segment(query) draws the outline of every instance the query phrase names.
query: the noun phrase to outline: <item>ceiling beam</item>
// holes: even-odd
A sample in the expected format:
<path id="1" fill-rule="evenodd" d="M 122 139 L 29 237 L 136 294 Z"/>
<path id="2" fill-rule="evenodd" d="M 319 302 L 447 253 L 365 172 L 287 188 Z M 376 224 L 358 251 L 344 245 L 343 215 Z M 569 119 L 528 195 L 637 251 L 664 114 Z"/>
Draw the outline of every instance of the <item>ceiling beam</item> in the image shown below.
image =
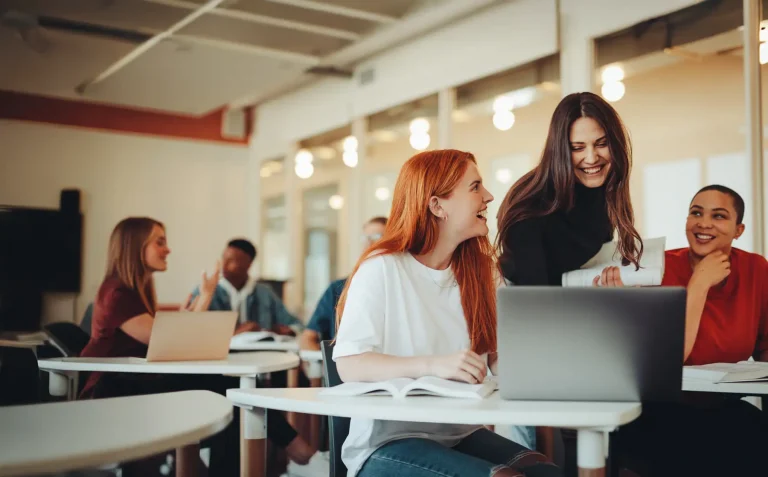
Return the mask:
<path id="1" fill-rule="evenodd" d="M 177 40 L 184 42 L 209 46 L 224 49 L 252 54 L 256 56 L 265 57 L 279 60 L 283 60 L 308 66 L 312 66 L 316 65 L 320 62 L 320 58 L 316 56 L 292 52 L 259 46 L 206 37 L 180 34 L 175 34 L 167 40 Z"/>
<path id="2" fill-rule="evenodd" d="M 245 11 L 226 8 L 215 8 L 210 10 L 210 14 L 249 22 L 321 35 L 351 41 L 355 41 L 360 38 L 360 35 L 354 32 L 301 22 L 257 14 Z M 198 8 L 198 4 L 185 0 L 143 0 L 147 2 L 177 8 L 192 10 Z"/>
<path id="3" fill-rule="evenodd" d="M 209 0 L 191 13 L 167 29 L 153 36 L 120 59 L 94 78 L 86 81 L 77 86 L 76 91 L 81 94 L 84 94 L 88 88 L 105 80 L 129 64 L 148 51 L 154 46 L 177 32 L 224 1 L 225 0 Z"/>
<path id="4" fill-rule="evenodd" d="M 322 2 L 313 0 L 266 0 L 272 2 L 327 13 L 380 23 L 391 23 L 396 22 L 398 18 L 391 16 L 373 12 L 357 9 Z"/>

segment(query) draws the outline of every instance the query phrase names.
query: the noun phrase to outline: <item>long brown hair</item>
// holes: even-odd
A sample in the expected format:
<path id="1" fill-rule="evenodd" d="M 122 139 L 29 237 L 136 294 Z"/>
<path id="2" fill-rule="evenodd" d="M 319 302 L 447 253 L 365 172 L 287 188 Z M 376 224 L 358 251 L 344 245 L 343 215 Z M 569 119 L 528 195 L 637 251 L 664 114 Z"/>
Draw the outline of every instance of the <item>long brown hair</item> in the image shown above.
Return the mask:
<path id="1" fill-rule="evenodd" d="M 364 252 L 346 285 L 337 306 L 337 330 L 341 320 L 351 279 L 365 260 L 373 255 L 383 255 L 408 252 L 414 255 L 429 253 L 436 247 L 439 233 L 438 218 L 427 209 L 431 196 L 446 198 L 450 196 L 471 163 L 477 163 L 472 154 L 456 150 L 436 150 L 419 153 L 408 160 L 401 169 L 394 190 L 392 207 L 383 237 Z M 461 243 L 454 252 L 451 261 L 451 267 L 460 290 L 461 300 L 473 351 L 480 353 L 496 350 L 496 307 L 494 277 L 495 260 L 493 247 L 486 235 L 469 239 Z"/>
<path id="2" fill-rule="evenodd" d="M 154 315 L 156 308 L 156 296 L 152 272 L 145 263 L 144 252 L 155 224 L 164 229 L 164 225 L 155 219 L 144 217 L 129 217 L 118 223 L 112 232 L 109 243 L 106 276 L 118 278 L 125 286 L 137 292 L 150 314 Z"/>
<path id="3" fill-rule="evenodd" d="M 561 210 L 570 211 L 575 205 L 575 186 L 576 180 L 571 158 L 570 137 L 571 126 L 579 118 L 586 117 L 594 119 L 605 132 L 611 155 L 611 166 L 605 185 L 606 208 L 610 222 L 618 232 L 617 248 L 625 264 L 632 263 L 638 268 L 643 249 L 641 238 L 634 226 L 634 215 L 629 192 L 629 182 L 632 163 L 631 141 L 628 132 L 615 109 L 599 96 L 588 92 L 570 94 L 563 98 L 553 113 L 544 149 L 538 166 L 526 174 L 512 186 L 501 204 L 497 217 L 499 233 L 495 244 L 501 256 L 505 256 L 504 239 L 513 225 L 530 218 L 545 216 Z"/>

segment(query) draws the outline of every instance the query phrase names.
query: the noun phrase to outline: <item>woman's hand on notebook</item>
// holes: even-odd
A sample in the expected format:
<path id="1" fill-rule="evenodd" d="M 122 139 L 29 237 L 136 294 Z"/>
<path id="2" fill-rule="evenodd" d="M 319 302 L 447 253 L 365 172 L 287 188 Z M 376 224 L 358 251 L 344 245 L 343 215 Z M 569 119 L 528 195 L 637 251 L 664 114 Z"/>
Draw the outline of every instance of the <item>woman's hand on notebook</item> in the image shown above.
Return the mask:
<path id="1" fill-rule="evenodd" d="M 261 331 L 261 327 L 255 322 L 250 321 L 246 321 L 246 322 L 238 325 L 235 330 L 234 335 L 235 335 L 247 332 L 252 332 Z"/>
<path id="2" fill-rule="evenodd" d="M 429 374 L 437 377 L 474 384 L 481 383 L 484 381 L 486 374 L 486 363 L 479 355 L 470 350 L 465 350 L 455 354 L 429 357 Z"/>
<path id="3" fill-rule="evenodd" d="M 278 334 L 278 335 L 291 336 L 295 336 L 295 332 L 289 326 L 280 324 L 275 324 L 272 329 L 272 332 Z"/>
<path id="4" fill-rule="evenodd" d="M 620 272 L 620 268 L 616 266 L 610 266 L 603 269 L 602 273 L 594 278 L 593 282 L 593 286 L 600 287 L 623 287 L 624 285 L 622 281 Z"/>

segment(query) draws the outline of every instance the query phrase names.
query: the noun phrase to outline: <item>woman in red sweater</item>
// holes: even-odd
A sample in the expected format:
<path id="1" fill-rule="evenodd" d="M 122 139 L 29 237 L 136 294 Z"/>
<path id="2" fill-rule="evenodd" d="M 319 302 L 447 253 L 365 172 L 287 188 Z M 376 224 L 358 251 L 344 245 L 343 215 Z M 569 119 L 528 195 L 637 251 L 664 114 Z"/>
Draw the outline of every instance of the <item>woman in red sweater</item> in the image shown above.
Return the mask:
<path id="1" fill-rule="evenodd" d="M 687 288 L 686 325 L 684 355 L 686 365 L 744 361 L 752 357 L 759 361 L 768 361 L 768 261 L 762 256 L 732 247 L 734 240 L 738 240 L 745 232 L 743 221 L 745 205 L 741 195 L 724 186 L 712 185 L 699 190 L 690 204 L 686 227 L 689 248 L 667 251 L 663 286 L 679 286 Z M 645 403 L 641 418 L 619 431 L 617 438 L 617 451 L 624 464 L 644 476 L 651 475 L 768 475 L 768 462 L 762 455 L 768 448 L 768 419 L 759 409 L 733 395 L 720 394 L 687 393 L 683 404 Z M 602 277 L 608 284 L 621 285 L 617 270 L 607 270 Z"/>

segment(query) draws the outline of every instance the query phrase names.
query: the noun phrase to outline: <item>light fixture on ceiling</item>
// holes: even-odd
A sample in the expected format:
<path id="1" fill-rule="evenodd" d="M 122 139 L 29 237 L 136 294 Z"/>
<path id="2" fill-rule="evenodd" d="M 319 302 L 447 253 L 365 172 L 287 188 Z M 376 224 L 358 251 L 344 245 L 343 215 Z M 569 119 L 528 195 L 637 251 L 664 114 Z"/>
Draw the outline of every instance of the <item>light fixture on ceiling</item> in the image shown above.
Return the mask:
<path id="1" fill-rule="evenodd" d="M 513 91 L 510 95 L 514 104 L 514 107 L 521 108 L 529 105 L 533 103 L 536 98 L 537 94 L 537 90 L 535 86 L 529 86 Z"/>
<path id="2" fill-rule="evenodd" d="M 623 81 L 625 74 L 623 68 L 619 65 L 609 65 L 603 69 L 601 76 L 603 83 L 606 83 L 619 81 Z"/>
<path id="3" fill-rule="evenodd" d="M 302 179 L 307 179 L 313 175 L 314 171 L 314 167 L 312 163 L 314 158 L 311 152 L 305 149 L 300 149 L 297 153 L 295 157 L 295 166 L 294 170 L 297 176 Z"/>
<path id="4" fill-rule="evenodd" d="M 330 197 L 328 202 L 331 209 L 335 210 L 339 210 L 343 208 L 344 204 L 344 199 L 341 195 L 335 194 Z"/>
<path id="5" fill-rule="evenodd" d="M 302 179 L 308 179 L 313 175 L 314 171 L 314 166 L 310 163 L 298 163 L 295 167 L 295 172 L 298 177 Z"/>
<path id="6" fill-rule="evenodd" d="M 626 91 L 626 88 L 623 82 L 625 75 L 623 68 L 619 65 L 613 65 L 606 66 L 602 71 L 601 77 L 603 84 L 600 91 L 602 95 L 608 102 L 615 102 L 620 100 L 624 95 Z"/>
<path id="7" fill-rule="evenodd" d="M 498 130 L 505 131 L 511 129 L 515 122 L 515 116 L 512 110 L 515 106 L 515 102 L 511 95 L 501 95 L 495 98 L 493 105 L 494 114 L 492 120 L 493 124 Z"/>
<path id="8" fill-rule="evenodd" d="M 514 98 L 510 95 L 500 95 L 495 98 L 493 104 L 493 108 L 494 112 L 503 111 L 510 111 L 515 108 Z"/>
<path id="9" fill-rule="evenodd" d="M 425 118 L 417 118 L 412 120 L 409 126 L 410 134 L 409 142 L 412 148 L 419 151 L 427 149 L 431 141 L 429 133 L 430 125 L 429 121 Z M 385 198 L 380 200 L 386 200 Z"/>
<path id="10" fill-rule="evenodd" d="M 498 182 L 502 184 L 509 184 L 512 179 L 512 173 L 510 169 L 506 168 L 500 168 L 495 173 L 495 177 Z"/>
<path id="11" fill-rule="evenodd" d="M 511 111 L 506 110 L 502 110 L 494 113 L 492 120 L 495 127 L 501 131 L 506 131 L 512 128 L 515 122 L 515 114 Z"/>
<path id="12" fill-rule="evenodd" d="M 375 191 L 375 196 L 378 200 L 382 201 L 386 201 L 390 196 L 390 191 L 388 187 L 378 187 Z"/>
<path id="13" fill-rule="evenodd" d="M 608 101 L 611 102 L 615 102 L 620 100 L 624 95 L 626 89 L 624 83 L 620 81 L 604 83 L 601 89 L 602 96 Z"/>
<path id="14" fill-rule="evenodd" d="M 352 168 L 356 167 L 358 163 L 359 159 L 357 150 L 359 142 L 355 136 L 349 136 L 344 139 L 342 147 L 343 149 L 342 159 L 345 165 Z"/>

